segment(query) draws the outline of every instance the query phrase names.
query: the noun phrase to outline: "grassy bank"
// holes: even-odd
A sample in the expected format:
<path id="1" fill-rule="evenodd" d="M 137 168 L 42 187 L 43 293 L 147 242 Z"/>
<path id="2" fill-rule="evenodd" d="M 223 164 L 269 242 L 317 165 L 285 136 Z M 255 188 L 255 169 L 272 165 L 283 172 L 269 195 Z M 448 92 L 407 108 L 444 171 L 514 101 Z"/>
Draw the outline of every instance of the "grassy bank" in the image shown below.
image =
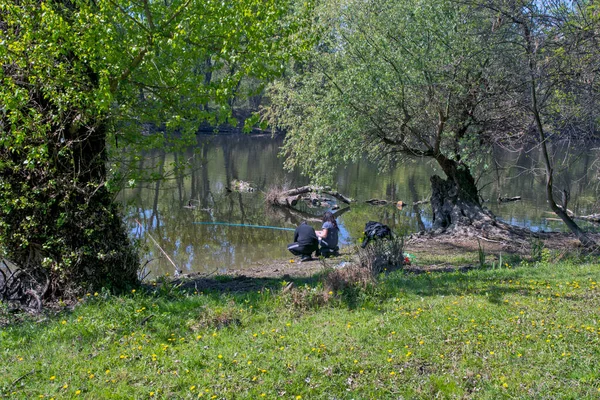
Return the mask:
<path id="1" fill-rule="evenodd" d="M 341 293 L 325 291 L 319 281 L 297 282 L 294 290 L 283 291 L 286 282 L 275 282 L 275 288 L 234 294 L 183 292 L 166 286 L 154 293 L 140 289 L 126 296 L 115 297 L 105 293 L 90 293 L 74 311 L 4 327 L 0 334 L 0 397 L 25 399 L 42 398 L 109 398 L 218 399 L 271 398 L 303 399 L 434 398 L 600 398 L 600 312 L 599 263 L 558 263 L 455 272 L 408 274 L 398 271 L 381 278 L 378 284 L 365 290 L 347 289 Z"/>

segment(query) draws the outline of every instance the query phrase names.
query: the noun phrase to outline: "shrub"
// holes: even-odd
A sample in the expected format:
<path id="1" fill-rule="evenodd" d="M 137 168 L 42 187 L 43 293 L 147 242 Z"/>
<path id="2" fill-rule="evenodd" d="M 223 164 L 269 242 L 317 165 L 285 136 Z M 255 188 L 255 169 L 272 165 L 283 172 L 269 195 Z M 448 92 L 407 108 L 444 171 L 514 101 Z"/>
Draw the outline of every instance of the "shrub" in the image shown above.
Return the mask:
<path id="1" fill-rule="evenodd" d="M 322 285 L 318 285 L 315 287 L 310 287 L 308 284 L 301 287 L 292 289 L 287 292 L 288 294 L 287 298 L 291 307 L 297 310 L 305 310 L 318 308 L 324 306 L 330 300 L 331 296 L 324 290 Z"/>
<path id="2" fill-rule="evenodd" d="M 373 240 L 364 248 L 359 248 L 358 253 L 360 266 L 367 269 L 373 275 L 377 275 L 382 272 L 402 268 L 404 264 L 404 256 L 403 251 L 404 245 L 404 241 L 403 237 L 394 236 L 392 239 L 383 239 Z"/>
<path id="3" fill-rule="evenodd" d="M 328 292 L 344 292 L 350 288 L 355 289 L 365 289 L 375 282 L 375 277 L 369 269 L 357 265 L 351 264 L 342 268 L 332 270 L 325 274 L 323 278 L 323 283 L 324 289 Z"/>

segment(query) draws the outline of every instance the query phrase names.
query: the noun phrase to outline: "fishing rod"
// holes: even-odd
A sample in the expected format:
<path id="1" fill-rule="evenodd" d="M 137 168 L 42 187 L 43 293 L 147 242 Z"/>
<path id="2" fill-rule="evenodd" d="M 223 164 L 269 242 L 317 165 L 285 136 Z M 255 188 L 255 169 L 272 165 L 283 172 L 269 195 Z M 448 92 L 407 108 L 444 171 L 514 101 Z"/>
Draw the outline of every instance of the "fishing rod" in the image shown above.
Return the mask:
<path id="1" fill-rule="evenodd" d="M 158 243 L 149 233 L 146 229 L 146 233 L 154 243 L 167 259 L 168 259 L 175 269 L 175 275 L 178 275 L 180 272 L 176 265 L 173 261 L 169 256 Z M 136 219 L 135 220 L 144 231 L 144 228 L 142 224 Z"/>
<path id="2" fill-rule="evenodd" d="M 270 226 L 257 225 L 243 224 L 236 223 L 220 222 L 193 222 L 194 224 L 203 225 L 220 225 L 224 226 L 247 227 L 252 228 L 269 229 L 280 230 L 291 231 L 295 231 L 295 229 L 291 228 L 280 227 Z"/>

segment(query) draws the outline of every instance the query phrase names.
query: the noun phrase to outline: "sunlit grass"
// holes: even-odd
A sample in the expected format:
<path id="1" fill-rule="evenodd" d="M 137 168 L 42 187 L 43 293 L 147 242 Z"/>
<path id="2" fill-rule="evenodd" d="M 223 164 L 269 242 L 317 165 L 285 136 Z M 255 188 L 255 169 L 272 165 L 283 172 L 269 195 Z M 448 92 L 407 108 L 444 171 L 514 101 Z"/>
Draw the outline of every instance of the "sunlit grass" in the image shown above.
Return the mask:
<path id="1" fill-rule="evenodd" d="M 465 272 L 409 274 L 398 271 L 382 277 L 376 286 L 349 293 L 324 293 L 325 302 L 311 302 L 310 294 L 325 290 L 316 283 L 309 287 L 297 285 L 296 293 L 267 289 L 239 294 L 182 292 L 175 289 L 157 296 L 140 289 L 126 296 L 115 297 L 105 293 L 88 295 L 73 312 L 65 312 L 38 322 L 39 317 L 4 328 L 0 334 L 0 397 L 28 399 L 40 398 L 161 398 L 165 399 L 226 398 L 422 398 L 598 398 L 600 394 L 600 288 L 600 265 L 565 263 L 519 266 Z"/>

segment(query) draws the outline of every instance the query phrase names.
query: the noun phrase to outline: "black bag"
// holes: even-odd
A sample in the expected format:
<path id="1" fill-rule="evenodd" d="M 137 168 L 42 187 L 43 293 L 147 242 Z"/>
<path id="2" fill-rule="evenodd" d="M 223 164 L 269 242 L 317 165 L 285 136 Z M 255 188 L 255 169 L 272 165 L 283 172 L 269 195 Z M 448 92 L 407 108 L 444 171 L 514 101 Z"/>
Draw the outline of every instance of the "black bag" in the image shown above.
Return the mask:
<path id="1" fill-rule="evenodd" d="M 363 242 L 361 247 L 365 248 L 370 240 L 377 239 L 392 239 L 392 234 L 391 229 L 386 225 L 374 221 L 370 221 L 366 223 L 364 231 L 364 237 Z"/>

